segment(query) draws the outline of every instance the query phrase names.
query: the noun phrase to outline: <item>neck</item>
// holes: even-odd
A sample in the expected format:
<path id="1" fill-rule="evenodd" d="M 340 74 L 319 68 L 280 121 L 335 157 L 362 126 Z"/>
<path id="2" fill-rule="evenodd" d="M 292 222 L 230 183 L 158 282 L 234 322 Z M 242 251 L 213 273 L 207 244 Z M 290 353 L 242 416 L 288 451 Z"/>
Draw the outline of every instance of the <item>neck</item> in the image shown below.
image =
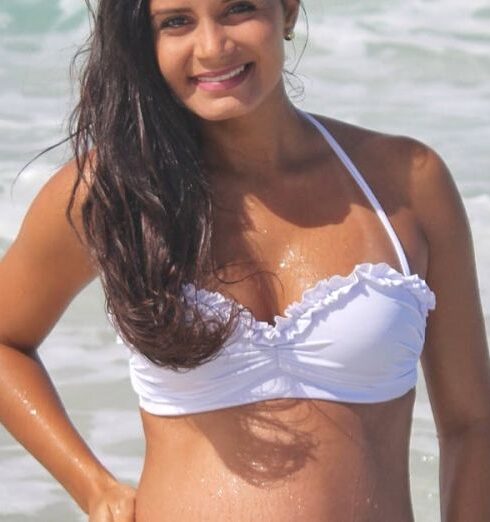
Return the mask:
<path id="1" fill-rule="evenodd" d="M 280 173 L 284 173 L 297 155 L 305 136 L 305 129 L 309 125 L 283 92 L 283 95 L 263 103 L 262 105 L 245 115 L 221 121 L 203 120 L 201 124 L 203 152 L 204 160 L 210 172 L 219 176 L 231 176 L 252 180 L 263 176 L 276 177 Z"/>

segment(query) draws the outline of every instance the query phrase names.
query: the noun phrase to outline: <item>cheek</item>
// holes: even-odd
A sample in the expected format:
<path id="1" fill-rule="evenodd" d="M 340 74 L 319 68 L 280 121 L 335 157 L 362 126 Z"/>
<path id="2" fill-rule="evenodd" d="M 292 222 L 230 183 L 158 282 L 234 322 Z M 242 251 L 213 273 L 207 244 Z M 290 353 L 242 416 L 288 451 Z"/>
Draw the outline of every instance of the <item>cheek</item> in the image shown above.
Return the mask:
<path id="1" fill-rule="evenodd" d="M 157 64 L 162 75 L 171 88 L 175 89 L 180 81 L 182 82 L 183 75 L 185 72 L 185 63 L 182 50 L 182 48 L 176 49 L 171 48 L 171 46 L 160 44 L 157 41 L 155 49 Z"/>
<path id="2" fill-rule="evenodd" d="M 254 49 L 258 56 L 265 62 L 281 61 L 281 58 L 284 58 L 284 47 L 282 35 L 281 24 L 274 20 L 267 20 L 266 22 L 262 21 L 252 22 L 244 27 L 242 42 L 245 49 L 249 48 Z"/>
<path id="3" fill-rule="evenodd" d="M 253 47 L 256 51 L 256 55 L 249 58 L 256 61 L 258 79 L 263 88 L 267 89 L 275 85 L 282 76 L 285 60 L 285 51 L 281 32 L 277 26 L 262 26 L 256 31 Z"/>

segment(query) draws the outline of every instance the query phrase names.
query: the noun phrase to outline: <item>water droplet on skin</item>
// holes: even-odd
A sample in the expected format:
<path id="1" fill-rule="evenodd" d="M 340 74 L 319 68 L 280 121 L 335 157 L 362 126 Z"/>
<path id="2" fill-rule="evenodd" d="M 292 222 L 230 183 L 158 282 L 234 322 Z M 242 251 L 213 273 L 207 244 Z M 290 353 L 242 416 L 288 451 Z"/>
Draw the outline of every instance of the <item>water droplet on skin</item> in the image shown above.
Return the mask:
<path id="1" fill-rule="evenodd" d="M 434 460 L 434 456 L 432 455 L 423 455 L 421 458 L 422 462 L 433 462 Z"/>
<path id="2" fill-rule="evenodd" d="M 233 476 L 232 478 L 231 476 L 231 484 L 229 485 L 231 488 L 232 493 L 233 493 L 236 495 L 240 494 L 239 493 L 239 486 L 237 478 Z"/>
<path id="3" fill-rule="evenodd" d="M 30 409 L 29 412 L 29 414 L 34 416 L 37 415 L 37 410 L 33 408 L 34 409 Z"/>
<path id="4" fill-rule="evenodd" d="M 306 508 L 303 502 L 303 499 L 300 497 L 297 502 L 297 512 L 299 513 Z"/>

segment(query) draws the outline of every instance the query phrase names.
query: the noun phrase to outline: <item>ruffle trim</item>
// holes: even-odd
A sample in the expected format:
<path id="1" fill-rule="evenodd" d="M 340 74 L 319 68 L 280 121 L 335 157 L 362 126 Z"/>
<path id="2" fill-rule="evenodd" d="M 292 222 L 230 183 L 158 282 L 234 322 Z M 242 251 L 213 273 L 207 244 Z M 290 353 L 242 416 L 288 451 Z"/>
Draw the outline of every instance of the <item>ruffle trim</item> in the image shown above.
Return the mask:
<path id="1" fill-rule="evenodd" d="M 304 291 L 300 300 L 292 302 L 285 308 L 283 315 L 275 315 L 273 325 L 265 321 L 257 320 L 247 308 L 217 291 L 210 291 L 206 289 L 198 289 L 191 283 L 184 285 L 183 292 L 186 298 L 193 300 L 197 299 L 199 305 L 204 305 L 204 310 L 209 309 L 225 317 L 229 317 L 233 304 L 238 305 L 241 317 L 246 320 L 239 323 L 238 334 L 257 343 L 280 344 L 282 340 L 288 342 L 306 330 L 310 323 L 311 318 L 315 313 L 349 293 L 359 282 L 366 280 L 380 287 L 403 287 L 412 293 L 420 304 L 420 311 L 425 322 L 429 310 L 435 309 L 436 303 L 436 297 L 425 281 L 416 274 L 404 275 L 386 263 L 382 262 L 376 264 L 370 263 L 357 264 L 348 276 L 336 275 L 320 280 L 312 287 Z"/>

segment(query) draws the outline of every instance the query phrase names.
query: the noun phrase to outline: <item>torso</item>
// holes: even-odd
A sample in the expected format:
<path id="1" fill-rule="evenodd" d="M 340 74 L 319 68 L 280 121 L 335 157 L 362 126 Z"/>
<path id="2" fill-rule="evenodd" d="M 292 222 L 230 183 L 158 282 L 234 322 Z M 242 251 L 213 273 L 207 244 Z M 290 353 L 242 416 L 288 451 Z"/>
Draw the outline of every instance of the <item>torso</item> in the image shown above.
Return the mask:
<path id="1" fill-rule="evenodd" d="M 257 521 L 362 522 L 388 520 L 412 522 L 408 468 L 409 438 L 415 392 L 411 391 L 399 398 L 377 404 L 356 404 L 314 400 L 277 399 L 205 413 L 162 418 L 141 411 L 148 446 L 137 499 L 137 522 Z M 356 263 L 385 261 L 400 271 L 399 261 L 384 228 L 360 189 L 318 134 L 318 142 L 310 144 L 308 168 L 300 172 L 291 172 L 283 184 L 252 186 L 220 183 L 221 205 L 216 205 L 214 253 L 218 266 L 235 261 L 235 268 L 220 271 L 220 276 L 228 280 L 237 280 L 257 271 L 262 272 L 229 286 L 210 281 L 208 287 L 225 292 L 252 310 L 257 319 L 270 322 L 318 280 L 335 274 L 348 275 Z M 382 205 L 403 245 L 412 272 L 424 278 L 427 270 L 428 246 L 410 206 L 410 162 L 403 139 L 384 136 L 322 117 L 316 116 L 332 133 L 359 169 Z M 234 213 L 218 209 L 226 204 Z"/>
<path id="2" fill-rule="evenodd" d="M 358 405 L 311 400 L 281 400 L 264 402 L 180 418 L 157 418 L 144 413 L 144 424 L 148 445 L 144 469 L 138 493 L 138 521 L 144 522 L 181 520 L 187 522 L 221 521 L 306 522 L 379 522 L 384 521 L 411 522 L 413 518 L 410 502 L 408 467 L 408 455 L 410 424 L 414 395 L 413 390 L 403 397 L 385 403 Z"/>

